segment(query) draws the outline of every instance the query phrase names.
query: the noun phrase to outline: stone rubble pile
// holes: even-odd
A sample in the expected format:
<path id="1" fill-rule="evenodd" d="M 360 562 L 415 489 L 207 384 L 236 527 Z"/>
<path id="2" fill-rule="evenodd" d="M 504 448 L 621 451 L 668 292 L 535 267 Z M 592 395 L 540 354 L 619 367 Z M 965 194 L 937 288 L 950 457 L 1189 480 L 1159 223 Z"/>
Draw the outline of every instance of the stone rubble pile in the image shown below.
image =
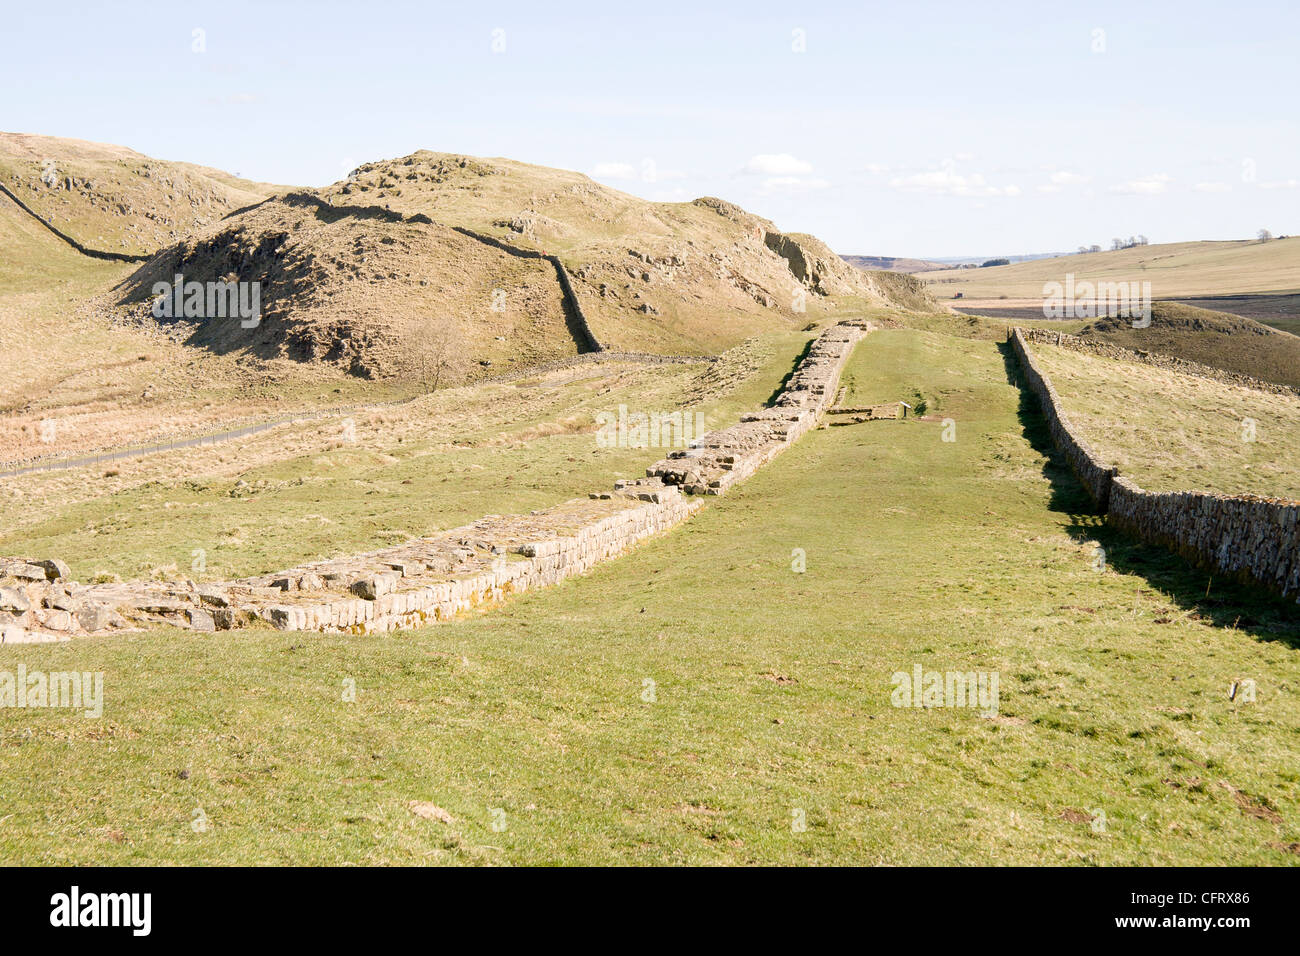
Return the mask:
<path id="1" fill-rule="evenodd" d="M 743 416 L 740 424 L 708 434 L 683 458 L 673 458 L 650 469 L 647 478 L 618 481 L 611 492 L 600 492 L 526 515 L 488 515 L 473 523 L 382 550 L 309 564 L 276 573 L 217 583 L 145 582 L 80 585 L 69 580 L 70 570 L 61 561 L 0 558 L 0 644 L 48 641 L 162 624 L 202 631 L 229 630 L 264 620 L 277 629 L 365 634 L 417 626 L 499 602 L 508 595 L 554 584 L 620 554 L 643 539 L 682 522 L 704 504 L 703 495 L 719 494 L 772 458 L 813 425 L 834 394 L 841 370 L 854 345 L 872 326 L 840 324 L 816 339 L 774 407 Z"/>
<path id="2" fill-rule="evenodd" d="M 857 342 L 875 327 L 869 323 L 841 323 L 825 331 L 814 342 L 772 407 L 743 415 L 739 424 L 706 434 L 692 443 L 691 448 L 675 451 L 646 470 L 648 476 L 680 488 L 693 495 L 720 495 L 737 482 L 744 480 L 785 449 L 816 424 L 822 412 L 833 402 L 842 369 Z"/>

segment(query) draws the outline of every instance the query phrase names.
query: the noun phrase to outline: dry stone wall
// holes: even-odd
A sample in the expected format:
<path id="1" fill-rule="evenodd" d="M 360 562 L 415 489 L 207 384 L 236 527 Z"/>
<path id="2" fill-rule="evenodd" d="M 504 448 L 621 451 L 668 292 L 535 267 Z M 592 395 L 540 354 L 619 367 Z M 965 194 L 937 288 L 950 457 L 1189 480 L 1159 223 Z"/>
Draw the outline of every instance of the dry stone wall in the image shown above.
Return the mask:
<path id="1" fill-rule="evenodd" d="M 62 562 L 0 559 L 0 643 L 66 640 L 74 634 L 93 634 L 160 624 L 210 631 L 239 628 L 261 620 L 278 629 L 369 634 L 449 619 L 477 607 L 495 604 L 509 595 L 554 584 L 628 550 L 643 539 L 681 523 L 704 503 L 703 495 L 720 494 L 781 451 L 814 424 L 831 397 L 852 347 L 871 326 L 867 324 L 840 324 L 817 338 L 774 407 L 744 416 L 741 424 L 709 434 L 692 460 L 701 472 L 692 482 L 669 482 L 652 467 L 647 478 L 617 482 L 614 489 L 526 515 L 489 515 L 472 524 L 374 552 L 307 564 L 277 573 L 212 584 L 189 582 L 79 585 Z"/>
<path id="2" fill-rule="evenodd" d="M 11 200 L 23 211 L 29 214 L 60 239 L 80 253 L 89 257 L 103 260 L 130 263 L 145 263 L 152 257 L 148 255 L 137 255 L 97 250 L 85 246 L 53 225 L 52 221 L 45 218 L 29 207 L 16 195 L 4 185 L 0 183 L 0 191 Z"/>
<path id="3" fill-rule="evenodd" d="M 1027 342 L 1031 338 L 1045 340 L 1018 328 L 1011 331 L 1011 342 L 1031 389 L 1038 395 L 1054 441 L 1110 523 L 1147 542 L 1168 547 L 1190 560 L 1227 576 L 1259 584 L 1285 597 L 1300 596 L 1300 501 L 1247 495 L 1232 496 L 1193 491 L 1158 493 L 1146 491 L 1129 479 L 1118 475 L 1117 469 L 1104 463 L 1071 425 L 1050 382 L 1035 363 Z"/>

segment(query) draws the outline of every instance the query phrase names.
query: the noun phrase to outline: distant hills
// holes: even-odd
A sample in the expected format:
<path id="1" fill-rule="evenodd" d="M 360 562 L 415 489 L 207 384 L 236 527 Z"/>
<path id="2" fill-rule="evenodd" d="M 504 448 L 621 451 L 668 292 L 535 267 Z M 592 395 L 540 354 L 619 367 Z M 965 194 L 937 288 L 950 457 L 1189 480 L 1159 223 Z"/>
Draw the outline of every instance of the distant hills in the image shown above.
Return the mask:
<path id="1" fill-rule="evenodd" d="M 956 268 L 973 265 L 977 266 L 995 259 L 1007 259 L 1011 264 L 1059 256 L 1063 253 L 1037 253 L 1031 254 L 972 256 L 958 257 L 934 257 L 928 259 L 901 257 L 852 255 L 840 256 L 847 262 L 859 269 L 904 272 L 912 274 Z"/>
<path id="2" fill-rule="evenodd" d="M 934 260 L 880 256 L 842 255 L 843 260 L 857 268 L 864 270 L 880 270 L 915 274 L 923 272 L 950 268 L 951 264 Z"/>

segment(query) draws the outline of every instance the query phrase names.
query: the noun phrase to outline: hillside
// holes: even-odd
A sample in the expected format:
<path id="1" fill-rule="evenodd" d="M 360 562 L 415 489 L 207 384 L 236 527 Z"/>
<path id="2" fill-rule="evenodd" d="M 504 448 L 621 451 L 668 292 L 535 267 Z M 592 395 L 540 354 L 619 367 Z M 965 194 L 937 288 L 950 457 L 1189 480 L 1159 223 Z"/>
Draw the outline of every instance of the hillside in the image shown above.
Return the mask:
<path id="1" fill-rule="evenodd" d="M 246 181 L 220 171 L 186 163 L 154 159 L 124 147 L 56 137 L 0 132 L 0 182 L 51 225 L 90 248 L 128 254 L 149 254 L 239 208 L 261 201 L 280 187 Z"/>
<path id="2" fill-rule="evenodd" d="M 363 379 L 395 374 L 449 382 L 577 354 L 578 348 L 566 324 L 563 300 L 554 268 L 544 260 L 518 258 L 422 217 L 415 222 L 377 208 L 336 209 L 305 190 L 273 198 L 171 248 L 135 272 L 121 287 L 122 299 L 140 323 L 148 323 L 154 282 L 170 282 L 177 272 L 189 279 L 261 282 L 261 323 L 246 329 L 238 317 L 169 323 L 176 335 L 187 344 L 215 351 L 330 365 Z M 506 292 L 498 310 L 494 308 L 494 289 Z"/>
<path id="3" fill-rule="evenodd" d="M 188 343 L 220 351 L 330 365 L 366 378 L 429 378 L 429 368 L 441 369 L 441 381 L 464 381 L 542 360 L 571 356 L 587 347 L 577 311 L 605 350 L 711 355 L 755 334 L 796 329 L 845 305 L 931 309 L 924 287 L 908 276 L 856 271 L 813 236 L 780 233 L 773 224 L 720 199 L 706 198 L 687 203 L 653 203 L 598 185 L 581 174 L 518 163 L 421 151 L 398 160 L 364 164 L 344 181 L 321 190 L 297 190 L 237 212 L 166 249 L 119 290 L 119 302 L 143 322 L 152 285 L 182 271 L 189 281 L 263 281 L 263 322 L 251 332 L 235 321 L 178 324 L 176 334 Z M 578 306 L 567 305 L 554 266 L 536 255 L 557 255 L 568 269 Z"/>
<path id="4" fill-rule="evenodd" d="M 1151 327 L 1135 329 L 1130 320 L 1122 318 L 1102 318 L 1084 327 L 1078 334 L 1128 348 L 1169 355 L 1280 384 L 1300 387 L 1300 337 L 1270 327 L 1246 318 L 1169 302 L 1152 303 Z"/>
<path id="5" fill-rule="evenodd" d="M 344 181 L 320 191 L 321 197 L 335 203 L 378 205 L 409 215 L 424 214 L 435 222 L 466 229 L 522 248 L 560 255 L 572 275 L 578 296 L 596 337 L 610 349 L 712 353 L 758 331 L 778 330 L 800 320 L 804 311 L 834 310 L 833 296 L 851 296 L 876 305 L 890 304 L 892 283 L 852 268 L 814 237 L 782 233 L 770 222 L 721 199 L 707 197 L 686 203 L 655 203 L 597 184 L 582 174 L 497 158 L 483 159 L 422 150 L 399 159 L 364 164 Z"/>

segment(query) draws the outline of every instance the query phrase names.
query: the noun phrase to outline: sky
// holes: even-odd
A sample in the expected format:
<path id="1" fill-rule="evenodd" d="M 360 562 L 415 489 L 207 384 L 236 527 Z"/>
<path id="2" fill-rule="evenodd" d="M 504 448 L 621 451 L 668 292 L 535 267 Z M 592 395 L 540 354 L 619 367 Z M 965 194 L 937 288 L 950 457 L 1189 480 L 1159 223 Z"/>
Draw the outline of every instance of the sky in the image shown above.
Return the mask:
<path id="1" fill-rule="evenodd" d="M 195 162 L 264 182 L 321 187 L 359 164 L 425 149 L 513 159 L 581 171 L 614 188 L 661 202 L 719 195 L 773 221 L 783 230 L 814 233 L 842 254 L 930 257 L 1058 252 L 1138 234 L 1158 242 L 1300 233 L 1300 103 L 1296 73 L 1300 4 L 1292 0 L 1071 2 L 637 3 L 366 2 L 6 3 L 0 129 L 121 144 L 157 158 Z"/>

